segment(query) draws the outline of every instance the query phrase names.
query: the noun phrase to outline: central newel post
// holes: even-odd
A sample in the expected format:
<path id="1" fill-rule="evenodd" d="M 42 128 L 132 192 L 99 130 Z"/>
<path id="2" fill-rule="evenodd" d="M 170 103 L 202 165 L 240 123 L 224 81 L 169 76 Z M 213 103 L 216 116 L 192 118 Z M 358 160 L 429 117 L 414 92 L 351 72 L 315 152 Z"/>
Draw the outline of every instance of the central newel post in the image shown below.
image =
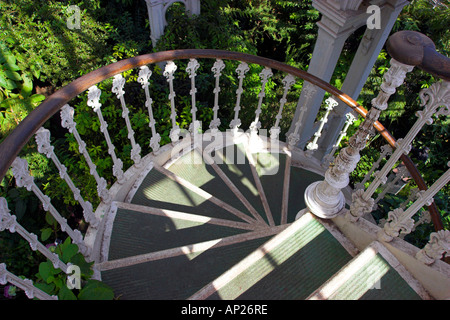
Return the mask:
<path id="1" fill-rule="evenodd" d="M 373 125 L 378 119 L 381 112 L 387 108 L 387 102 L 389 98 L 403 82 L 407 72 L 411 71 L 413 67 L 399 62 L 394 59 L 390 59 L 391 66 L 384 76 L 380 91 L 377 97 L 372 100 L 372 107 L 367 114 L 365 120 L 359 127 L 356 132 L 349 140 L 349 145 L 341 151 L 335 160 L 333 165 L 326 171 L 324 180 L 316 182 L 308 186 L 305 192 L 305 202 L 309 211 L 319 217 L 329 219 L 339 215 L 344 207 L 345 203 L 345 197 L 341 190 L 348 186 L 349 182 L 349 175 L 355 168 L 360 159 L 360 151 L 365 148 L 369 136 L 373 133 L 374 129 Z"/>

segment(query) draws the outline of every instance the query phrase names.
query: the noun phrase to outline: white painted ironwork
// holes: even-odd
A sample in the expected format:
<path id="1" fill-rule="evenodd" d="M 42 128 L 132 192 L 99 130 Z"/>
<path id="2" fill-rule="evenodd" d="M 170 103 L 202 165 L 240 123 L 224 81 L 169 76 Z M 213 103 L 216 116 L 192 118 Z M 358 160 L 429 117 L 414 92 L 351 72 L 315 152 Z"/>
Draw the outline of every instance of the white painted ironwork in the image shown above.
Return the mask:
<path id="1" fill-rule="evenodd" d="M 399 63 L 392 59 L 391 66 L 384 76 L 384 80 L 381 86 L 381 90 L 376 98 L 372 99 L 372 107 L 367 114 L 363 123 L 359 126 L 357 131 L 349 140 L 349 145 L 340 152 L 335 161 L 334 166 L 330 167 L 326 172 L 324 181 L 315 182 L 308 187 L 305 192 L 305 201 L 311 212 L 322 218 L 332 218 L 339 214 L 343 208 L 345 203 L 345 199 L 341 190 L 347 186 L 349 182 L 349 175 L 355 168 L 360 159 L 360 151 L 365 148 L 369 137 L 374 131 L 373 125 L 377 120 L 382 110 L 387 108 L 387 102 L 390 96 L 396 91 L 396 87 L 402 84 L 407 72 L 412 70 L 413 67 Z"/>
<path id="2" fill-rule="evenodd" d="M 332 163 L 334 159 L 334 155 L 339 147 L 340 144 L 343 138 L 346 136 L 348 129 L 353 122 L 357 119 L 351 112 L 349 112 L 345 115 L 347 119 L 343 128 L 340 132 L 339 136 L 331 151 L 323 158 L 322 166 L 329 166 L 331 162 Z"/>
<path id="3" fill-rule="evenodd" d="M 450 169 L 448 169 L 430 188 L 423 192 L 418 192 L 418 199 L 410 206 L 405 210 L 398 208 L 388 213 L 388 217 L 387 222 L 384 226 L 383 230 L 380 231 L 379 236 L 383 241 L 391 241 L 393 238 L 398 236 L 401 232 L 406 234 L 411 232 L 414 226 L 414 221 L 411 217 L 425 205 L 429 206 L 434 201 L 433 198 L 436 193 L 450 181 Z M 450 162 L 446 165 L 450 166 Z"/>
<path id="4" fill-rule="evenodd" d="M 450 230 L 441 230 L 430 235 L 430 239 L 426 246 L 416 254 L 416 258 L 426 264 L 429 265 L 433 264 L 434 262 L 442 257 L 444 253 L 450 252 Z"/>
<path id="5" fill-rule="evenodd" d="M 306 100 L 304 104 L 300 106 L 300 99 L 298 102 L 296 107 L 300 112 L 299 116 L 295 124 L 293 132 L 289 134 L 287 139 L 289 148 L 293 148 L 297 143 L 300 139 L 299 132 L 300 127 L 302 123 L 304 114 L 307 110 L 306 106 L 315 94 L 317 92 L 317 88 L 312 84 L 308 82 L 305 82 L 302 89 L 302 94 Z"/>
<path id="6" fill-rule="evenodd" d="M 79 251 L 85 256 L 88 256 L 90 253 L 90 249 L 84 244 L 83 237 L 80 231 L 71 229 L 67 222 L 54 207 L 51 203 L 50 198 L 42 193 L 42 191 L 38 188 L 28 170 L 28 165 L 27 161 L 21 158 L 17 157 L 12 164 L 12 172 L 16 180 L 16 185 L 19 187 L 23 187 L 32 192 L 36 195 L 43 205 L 43 209 L 51 214 L 53 218 L 57 221 L 61 228 L 61 231 L 66 232 L 72 240 L 72 242 L 79 246 Z"/>
<path id="7" fill-rule="evenodd" d="M 374 162 L 371 168 L 367 173 L 364 178 L 360 183 L 355 184 L 355 189 L 364 189 L 365 183 L 371 178 L 372 174 L 379 166 L 381 161 L 387 157 L 388 156 L 392 154 L 392 148 L 388 143 L 380 148 L 381 152 L 380 155 L 375 163 Z"/>
<path id="8" fill-rule="evenodd" d="M 40 242 L 35 234 L 29 232 L 22 226 L 16 221 L 16 216 L 10 214 L 6 198 L 0 197 L 0 231 L 8 230 L 12 233 L 16 232 L 28 242 L 30 246 L 33 251 L 38 251 L 51 261 L 56 270 L 59 268 L 65 273 L 67 273 L 67 266 L 64 262 L 60 260 L 58 255 L 56 253 L 52 252 L 44 245 Z"/>
<path id="9" fill-rule="evenodd" d="M 137 80 L 142 86 L 144 90 L 146 98 L 145 105 L 147 108 L 149 115 L 149 126 L 152 132 L 152 136 L 149 144 L 155 154 L 159 150 L 160 146 L 161 137 L 159 133 L 157 133 L 155 125 L 157 124 L 154 118 L 152 104 L 153 104 L 153 100 L 150 95 L 149 88 L 149 79 L 153 72 L 146 66 L 141 66 L 140 68 L 139 75 Z"/>
<path id="10" fill-rule="evenodd" d="M 360 203 L 366 202 L 367 206 L 360 208 L 370 213 L 369 203 L 372 196 L 380 185 L 385 182 L 387 174 L 403 154 L 408 154 L 411 149 L 411 144 L 413 140 L 425 124 L 431 124 L 433 121 L 433 116 L 446 115 L 450 115 L 450 82 L 444 81 L 434 83 L 428 88 L 422 90 L 419 94 L 421 100 L 424 107 L 423 110 L 416 113 L 418 119 L 408 133 L 403 139 L 399 139 L 396 144 L 396 149 L 386 163 L 366 190 L 362 193 L 360 193 L 361 199 Z M 352 214 L 357 214 L 359 209 L 353 209 Z M 364 214 L 361 210 L 359 214 Z"/>
<path id="11" fill-rule="evenodd" d="M 237 68 L 236 71 L 237 72 L 239 81 L 238 88 L 236 91 L 237 98 L 236 99 L 236 104 L 234 110 L 234 118 L 230 123 L 230 127 L 233 131 L 235 133 L 238 129 L 241 124 L 241 120 L 239 118 L 239 113 L 241 108 L 240 104 L 241 98 L 243 91 L 243 81 L 245 77 L 245 75 L 249 70 L 250 69 L 247 63 L 243 62 L 241 62 Z"/>
<path id="12" fill-rule="evenodd" d="M 250 124 L 250 131 L 251 135 L 256 135 L 261 125 L 259 118 L 262 111 L 262 104 L 263 100 L 266 95 L 265 90 L 268 79 L 273 76 L 273 73 L 271 69 L 267 67 L 265 67 L 260 73 L 259 75 L 261 79 L 261 88 L 260 92 L 258 96 L 259 97 L 257 109 L 255 111 L 255 117 L 254 121 Z"/>
<path id="13" fill-rule="evenodd" d="M 101 106 L 100 99 L 101 91 L 96 85 L 90 87 L 88 91 L 88 98 L 87 105 L 93 108 L 94 112 L 96 112 L 100 121 L 100 131 L 104 134 L 108 147 L 108 152 L 111 156 L 113 161 L 113 175 L 117 178 L 117 182 L 121 185 L 124 181 L 123 162 L 116 156 L 114 144 L 113 145 L 107 129 L 108 125 L 104 119 L 101 110 Z"/>
<path id="14" fill-rule="evenodd" d="M 284 89 L 282 98 L 280 100 L 280 106 L 277 114 L 275 123 L 270 130 L 270 136 L 272 140 L 277 140 L 279 137 L 280 132 L 280 128 L 279 125 L 282 118 L 282 114 L 285 103 L 286 105 L 287 99 L 287 94 L 291 87 L 296 81 L 295 77 L 290 74 L 287 74 L 282 81 L 283 85 L 283 89 Z"/>
<path id="15" fill-rule="evenodd" d="M 322 134 L 323 129 L 325 125 L 328 121 L 328 117 L 330 113 L 338 104 L 338 102 L 332 97 L 330 97 L 325 100 L 326 106 L 325 111 L 326 109 L 326 111 L 322 118 L 321 118 L 319 127 L 314 135 L 313 139 L 307 146 L 308 151 L 305 153 L 307 156 L 311 156 L 313 151 L 315 151 L 319 147 L 317 143 Z"/>
<path id="16" fill-rule="evenodd" d="M 43 154 L 45 154 L 47 158 L 51 159 L 57 168 L 59 172 L 61 178 L 65 180 L 67 184 L 73 193 L 75 200 L 79 202 L 79 203 L 83 209 L 83 214 L 86 222 L 88 222 L 92 227 L 97 228 L 99 221 L 95 216 L 93 210 L 92 204 L 89 202 L 84 200 L 79 189 L 75 186 L 72 180 L 67 172 L 67 168 L 60 162 L 58 158 L 54 152 L 54 147 L 50 143 L 50 131 L 42 127 L 36 132 L 35 138 L 37 145 L 38 151 Z"/>
<path id="17" fill-rule="evenodd" d="M 191 88 L 190 92 L 191 98 L 191 108 L 192 120 L 189 129 L 192 135 L 198 133 L 198 130 L 201 126 L 199 122 L 196 117 L 197 108 L 196 103 L 196 96 L 197 90 L 195 84 L 196 71 L 197 71 L 200 65 L 196 59 L 190 59 L 190 60 L 187 66 L 186 71 L 189 75 L 189 77 L 191 81 Z"/>
<path id="18" fill-rule="evenodd" d="M 167 61 L 163 74 L 166 78 L 169 85 L 169 95 L 168 97 L 170 101 L 171 107 L 171 112 L 170 119 L 171 117 L 172 128 L 170 132 L 170 137 L 173 144 L 179 141 L 180 135 L 181 130 L 177 124 L 176 119 L 177 116 L 175 106 L 175 101 L 174 99 L 176 95 L 173 87 L 174 73 L 177 69 L 176 64 L 172 61 Z"/>
<path id="19" fill-rule="evenodd" d="M 141 159 L 141 148 L 139 144 L 135 142 L 134 131 L 132 128 L 131 123 L 129 116 L 129 110 L 126 105 L 124 97 L 125 91 L 123 90 L 125 85 L 126 80 L 120 73 L 114 76 L 112 87 L 112 92 L 116 94 L 117 97 L 120 101 L 122 109 L 122 116 L 125 120 L 128 132 L 128 136 L 127 136 L 131 143 L 132 148 L 131 151 L 131 158 L 134 162 L 138 167 Z"/>
<path id="20" fill-rule="evenodd" d="M 225 67 L 225 63 L 220 59 L 217 59 L 213 66 L 211 70 L 214 72 L 215 82 L 215 87 L 213 92 L 214 94 L 214 106 L 212 110 L 213 110 L 213 119 L 210 124 L 209 127 L 213 133 L 218 130 L 218 128 L 220 124 L 220 118 L 218 118 L 219 102 L 219 96 L 220 88 L 219 84 L 220 80 L 221 72 Z"/>
<path id="21" fill-rule="evenodd" d="M 74 109 L 67 104 L 62 107 L 60 115 L 61 115 L 61 120 L 62 127 L 67 128 L 69 132 L 73 134 L 79 146 L 79 151 L 84 157 L 87 163 L 90 170 L 90 174 L 95 178 L 97 185 L 97 191 L 98 195 L 104 203 L 108 203 L 111 201 L 111 197 L 107 188 L 107 183 L 105 179 L 99 176 L 95 165 L 89 155 L 86 148 L 86 144 L 81 138 L 76 128 L 76 122 L 74 122 Z"/>
<path id="22" fill-rule="evenodd" d="M 0 284 L 5 286 L 8 282 L 21 289 L 25 292 L 26 296 L 30 299 L 36 298 L 40 300 L 58 300 L 57 296 L 51 296 L 46 293 L 33 285 L 33 281 L 29 279 L 23 279 L 15 275 L 7 270 L 5 264 L 1 262 L 0 267 Z"/>
<path id="23" fill-rule="evenodd" d="M 374 204 L 376 204 L 384 198 L 387 193 L 392 193 L 392 191 L 396 189 L 394 188 L 399 182 L 401 180 L 405 178 L 410 176 L 409 172 L 406 166 L 401 166 L 395 174 L 395 177 L 391 180 L 385 184 L 384 183 L 383 189 L 378 195 L 374 202 Z"/>

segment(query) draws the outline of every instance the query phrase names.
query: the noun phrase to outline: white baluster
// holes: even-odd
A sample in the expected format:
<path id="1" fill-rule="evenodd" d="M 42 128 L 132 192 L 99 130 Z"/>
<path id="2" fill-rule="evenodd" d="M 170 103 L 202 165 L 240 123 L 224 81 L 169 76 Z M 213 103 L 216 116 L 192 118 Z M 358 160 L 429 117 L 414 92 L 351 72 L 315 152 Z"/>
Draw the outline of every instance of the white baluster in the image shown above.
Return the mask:
<path id="1" fill-rule="evenodd" d="M 0 231 L 8 230 L 12 233 L 16 232 L 27 241 L 29 242 L 30 246 L 33 251 L 38 251 L 51 261 L 56 270 L 59 268 L 65 273 L 67 273 L 67 266 L 64 262 L 60 260 L 58 255 L 50 251 L 46 246 L 39 242 L 36 235 L 32 233 L 30 233 L 22 226 L 16 221 L 16 216 L 10 214 L 6 199 L 0 196 Z"/>
<path id="2" fill-rule="evenodd" d="M 243 92 L 243 79 L 245 78 L 245 74 L 249 71 L 249 67 L 247 63 L 243 62 L 241 62 L 237 68 L 236 71 L 238 75 L 239 83 L 238 88 L 236 91 L 237 96 L 236 103 L 234 110 L 235 114 L 234 113 L 234 118 L 230 123 L 230 128 L 232 129 L 233 133 L 236 133 L 238 129 L 241 124 L 241 120 L 239 118 L 239 113 L 241 108 L 240 104 L 241 98 L 241 96 Z"/>
<path id="3" fill-rule="evenodd" d="M 73 243 L 77 244 L 81 253 L 86 257 L 90 254 L 90 249 L 84 243 L 82 235 L 79 230 L 72 230 L 67 223 L 67 220 L 61 216 L 51 203 L 50 198 L 42 193 L 42 192 L 37 186 L 34 181 L 34 178 L 29 174 L 27 161 L 18 157 L 12 162 L 12 171 L 16 181 L 17 187 L 25 187 L 29 191 L 31 191 L 38 197 L 42 204 L 45 211 L 47 211 L 53 216 L 60 226 L 62 231 L 67 233 L 72 240 Z"/>
<path id="4" fill-rule="evenodd" d="M 26 296 L 30 299 L 36 298 L 40 300 L 58 300 L 57 296 L 51 296 L 34 286 L 32 280 L 28 279 L 23 279 L 18 277 L 7 270 L 5 264 L 1 262 L 0 267 L 0 284 L 3 285 L 7 284 L 8 282 L 16 286 L 25 291 Z"/>
<path id="5" fill-rule="evenodd" d="M 382 110 L 387 109 L 387 102 L 391 94 L 396 91 L 396 86 L 402 84 L 407 72 L 413 68 L 413 67 L 391 61 L 391 66 L 384 76 L 385 81 L 381 85 L 381 90 L 376 98 L 372 100 L 372 107 L 367 114 L 363 123 L 359 126 L 357 131 L 349 140 L 349 145 L 340 152 L 335 161 L 334 166 L 330 167 L 326 172 L 324 181 L 319 181 L 312 184 L 305 190 L 305 201 L 311 212 L 322 218 L 332 218 L 339 214 L 345 205 L 345 198 L 342 189 L 348 186 L 349 180 L 349 175 L 355 168 L 360 159 L 360 151 L 365 148 L 369 137 L 374 131 L 373 125 L 377 120 Z"/>
<path id="6" fill-rule="evenodd" d="M 306 108 L 305 106 L 308 105 L 308 102 L 313 96 L 317 90 L 314 85 L 306 81 L 303 85 L 302 92 L 305 96 L 306 101 L 305 102 L 303 106 L 301 106 L 297 104 L 296 109 L 300 109 L 300 113 L 294 127 L 294 131 L 289 134 L 287 139 L 289 148 L 293 148 L 297 143 L 300 139 L 300 137 L 298 131 L 299 131 Z M 300 103 L 300 99 L 299 101 L 298 103 Z"/>
<path id="7" fill-rule="evenodd" d="M 181 131 L 179 127 L 176 122 L 176 118 L 177 116 L 175 106 L 175 101 L 174 99 L 176 95 L 174 91 L 173 85 L 174 73 L 177 69 L 177 67 L 173 61 L 168 61 L 165 67 L 163 74 L 166 77 L 169 84 L 169 94 L 168 98 L 169 98 L 171 105 L 171 112 L 170 119 L 171 117 L 172 128 L 170 132 L 170 137 L 173 144 L 179 141 Z"/>
<path id="8" fill-rule="evenodd" d="M 83 209 L 84 218 L 92 227 L 97 228 L 99 221 L 95 216 L 93 212 L 92 203 L 85 201 L 81 195 L 80 191 L 74 184 L 70 177 L 67 173 L 67 168 L 60 162 L 58 158 L 54 152 L 54 148 L 50 145 L 50 131 L 42 127 L 36 132 L 35 140 L 36 138 L 37 147 L 39 152 L 45 154 L 47 158 L 51 159 L 58 169 L 60 174 L 60 177 L 65 180 L 67 184 L 73 193 L 75 201 L 78 201 Z"/>
<path id="9" fill-rule="evenodd" d="M 295 77 L 288 73 L 282 81 L 284 90 L 282 98 L 280 100 L 280 105 L 279 110 L 276 116 L 276 120 L 275 123 L 270 130 L 270 136 L 272 140 L 276 140 L 279 139 L 280 129 L 279 125 L 282 117 L 282 113 L 284 106 L 285 105 L 287 101 L 286 96 L 287 98 L 287 94 L 291 87 L 295 82 Z"/>
<path id="10" fill-rule="evenodd" d="M 112 92 L 115 93 L 121 104 L 123 112 L 122 111 L 122 116 L 125 120 L 128 132 L 128 139 L 130 140 L 132 148 L 131 151 L 131 158 L 134 162 L 138 168 L 141 158 L 140 154 L 141 150 L 140 145 L 136 143 L 134 136 L 134 131 L 133 131 L 129 117 L 129 110 L 126 105 L 124 97 L 125 91 L 123 90 L 125 85 L 125 79 L 120 73 L 114 76 L 112 88 Z"/>
<path id="11" fill-rule="evenodd" d="M 344 127 L 340 132 L 340 134 L 335 144 L 334 144 L 332 149 L 328 155 L 324 156 L 322 166 L 326 167 L 330 165 L 330 163 L 332 163 L 334 159 L 334 155 L 339 147 L 340 143 L 344 137 L 345 137 L 349 127 L 357 118 L 350 112 L 349 111 L 346 115 L 347 120 L 346 121 Z"/>
<path id="12" fill-rule="evenodd" d="M 414 226 L 414 221 L 412 217 L 419 209 L 425 205 L 429 206 L 433 201 L 434 196 L 441 188 L 447 184 L 450 179 L 450 169 L 448 169 L 430 188 L 423 192 L 418 192 L 418 198 L 405 212 L 402 208 L 398 208 L 388 213 L 388 221 L 385 225 L 383 230 L 380 231 L 379 236 L 383 241 L 391 241 L 393 238 L 398 236 L 400 232 L 407 234 L 411 231 Z M 446 165 L 450 166 L 450 162 Z"/>
<path id="13" fill-rule="evenodd" d="M 392 148 L 388 143 L 380 148 L 381 152 L 379 157 L 375 163 L 374 163 L 369 171 L 365 176 L 363 180 L 359 183 L 355 184 L 355 189 L 364 189 L 364 187 L 365 183 L 369 180 L 372 175 L 373 172 L 378 168 L 381 161 L 388 156 L 392 154 Z"/>
<path id="14" fill-rule="evenodd" d="M 191 88 L 190 92 L 191 98 L 191 107 L 192 121 L 190 125 L 189 130 L 192 134 L 198 133 L 198 129 L 201 126 L 199 122 L 196 118 L 197 107 L 196 106 L 196 96 L 197 90 L 195 86 L 195 82 L 196 72 L 198 69 L 200 65 L 196 59 L 190 59 L 190 60 L 187 66 L 186 71 L 189 75 L 189 77 L 191 80 Z"/>
<path id="15" fill-rule="evenodd" d="M 314 151 L 318 149 L 318 145 L 317 143 L 322 133 L 323 129 L 325 125 L 328 121 L 328 117 L 330 113 L 338 103 L 334 98 L 330 97 L 325 101 L 326 105 L 326 111 L 323 117 L 321 118 L 319 127 L 315 134 L 313 139 L 307 146 L 308 151 L 305 153 L 307 156 L 311 156 Z"/>
<path id="16" fill-rule="evenodd" d="M 401 156 L 403 154 L 408 154 L 411 149 L 411 144 L 416 135 L 420 132 L 421 128 L 426 124 L 431 124 L 433 120 L 432 116 L 446 115 L 450 115 L 450 82 L 444 81 L 440 82 L 436 82 L 429 87 L 421 91 L 419 95 L 424 107 L 423 111 L 419 111 L 416 113 L 418 119 L 408 133 L 403 139 L 399 139 L 396 144 L 396 149 L 374 180 L 363 194 L 363 199 L 368 200 L 374 193 L 379 186 L 384 180 L 388 173 Z"/>
<path id="17" fill-rule="evenodd" d="M 416 254 L 416 258 L 426 264 L 429 265 L 433 264 L 434 262 L 442 257 L 444 253 L 450 252 L 450 230 L 441 230 L 430 235 L 430 240 L 425 247 Z"/>
<path id="18" fill-rule="evenodd" d="M 265 92 L 265 88 L 269 78 L 273 76 L 273 73 L 271 69 L 267 67 L 265 67 L 260 73 L 259 75 L 261 79 L 261 84 L 262 84 L 260 92 L 258 96 L 259 98 L 257 109 L 255 111 L 255 117 L 254 121 L 250 124 L 250 132 L 252 136 L 253 136 L 257 135 L 258 131 L 261 126 L 261 124 L 259 120 L 259 117 L 262 111 L 262 103 L 264 98 L 266 94 Z"/>
<path id="19" fill-rule="evenodd" d="M 150 122 L 149 120 L 149 126 L 152 132 L 152 136 L 150 140 L 150 144 L 149 144 L 155 154 L 159 150 L 160 146 L 161 136 L 156 131 L 156 122 L 154 118 L 153 111 L 152 107 L 153 101 L 150 95 L 148 85 L 149 87 L 149 79 L 152 74 L 151 70 L 146 66 L 141 66 L 139 72 L 138 81 L 142 86 L 144 90 L 146 98 L 145 104 L 148 110 Z"/>
<path id="20" fill-rule="evenodd" d="M 220 119 L 218 118 L 219 102 L 219 95 L 220 89 L 219 84 L 221 73 L 221 71 L 225 68 L 225 64 L 221 59 L 217 59 L 213 66 L 211 70 L 214 72 L 215 82 L 215 88 L 213 92 L 215 96 L 214 97 L 213 117 L 213 119 L 210 124 L 209 127 L 214 134 L 217 131 L 220 124 Z"/>
<path id="21" fill-rule="evenodd" d="M 73 134 L 79 146 L 79 152 L 82 153 L 87 163 L 90 170 L 90 174 L 94 176 L 97 184 L 97 191 L 98 195 L 104 203 L 108 203 L 111 201 L 111 197 L 107 188 L 107 183 L 105 179 L 99 176 L 95 165 L 92 161 L 86 148 L 86 144 L 81 138 L 76 128 L 76 124 L 74 121 L 74 109 L 67 104 L 62 107 L 61 112 L 61 120 L 62 127 L 67 128 L 69 132 Z"/>
<path id="22" fill-rule="evenodd" d="M 383 189 L 378 195 L 373 204 L 377 204 L 380 200 L 382 200 L 386 194 L 392 190 L 393 190 L 394 185 L 395 187 L 399 181 L 404 178 L 410 176 L 409 172 L 406 166 L 401 166 L 395 175 L 395 178 L 390 181 L 386 184 L 384 184 L 384 188 Z"/>
<path id="23" fill-rule="evenodd" d="M 108 147 L 108 152 L 111 156 L 113 161 L 113 175 L 117 178 L 117 182 L 121 185 L 124 181 L 123 162 L 116 155 L 114 146 L 110 138 L 107 128 L 108 126 L 102 115 L 100 99 L 101 91 L 96 85 L 90 87 L 88 91 L 88 98 L 87 105 L 93 108 L 94 112 L 96 112 L 100 121 L 100 131 L 104 134 Z"/>

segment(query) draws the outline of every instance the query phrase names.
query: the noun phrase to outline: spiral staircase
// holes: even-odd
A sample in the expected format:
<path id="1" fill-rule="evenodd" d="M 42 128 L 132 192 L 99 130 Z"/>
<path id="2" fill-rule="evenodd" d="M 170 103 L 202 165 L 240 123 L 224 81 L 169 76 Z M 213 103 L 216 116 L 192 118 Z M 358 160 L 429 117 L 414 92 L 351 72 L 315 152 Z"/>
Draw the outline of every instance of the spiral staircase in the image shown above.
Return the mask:
<path id="1" fill-rule="evenodd" d="M 289 151 L 282 146 L 277 150 L 259 140 L 262 149 L 250 151 L 249 136 L 243 133 L 241 137 L 225 139 L 234 143 L 207 156 L 200 147 L 187 151 L 178 157 L 159 164 L 158 157 L 147 159 L 123 202 L 115 201 L 105 217 L 104 235 L 108 235 L 101 246 L 108 257 L 98 265 L 102 280 L 115 289 L 116 294 L 125 299 L 177 299 L 273 300 L 300 299 L 430 299 L 428 293 L 379 242 L 375 241 L 361 252 L 339 229 L 332 221 L 321 219 L 308 212 L 302 195 L 309 184 L 324 179 L 311 160 Z"/>
<path id="2" fill-rule="evenodd" d="M 246 54 L 216 50 L 179 50 L 149 54 L 117 62 L 87 74 L 50 96 L 23 121 L 0 145 L 0 178 L 11 168 L 17 185 L 34 193 L 83 255 L 93 263 L 94 277 L 111 287 L 117 299 L 194 300 L 267 300 L 444 299 L 450 298 L 450 266 L 440 258 L 448 249 L 448 230 L 442 230 L 433 197 L 450 179 L 449 169 L 431 187 L 426 185 L 405 150 L 432 114 L 448 115 L 449 97 L 448 75 L 421 94 L 425 104 L 416 126 L 401 140 L 396 141 L 377 119 L 387 105 L 387 101 L 414 66 L 424 67 L 418 63 L 409 66 L 395 50 L 396 41 L 405 42 L 402 32 L 390 41 L 391 66 L 369 111 L 357 104 L 352 98 L 313 75 L 279 62 Z M 34 181 L 26 161 L 18 156 L 21 149 L 33 136 L 39 151 L 52 160 L 82 208 L 89 227 L 85 234 L 72 228 Z M 318 130 L 306 151 L 297 146 L 299 121 L 284 142 L 280 140 L 280 121 L 287 92 L 297 79 L 303 79 L 303 91 L 310 93 L 319 87 L 332 95 L 322 118 L 317 123 Z M 71 179 L 65 166 L 58 159 L 50 139 L 50 131 L 42 126 L 59 111 L 62 125 L 73 137 L 96 182 L 100 204 L 94 209 Z M 70 106 L 70 100 L 86 92 L 88 104 L 98 116 L 113 164 L 114 181 L 107 182 L 98 173 L 74 120 L 75 109 Z M 392 210 L 385 225 L 377 225 L 370 215 L 375 201 L 372 196 L 387 180 L 387 176 L 400 160 L 419 187 L 418 196 L 412 195 L 408 204 Z M 329 114 L 337 99 L 365 119 L 344 148 L 339 146 L 347 124 L 331 153 L 324 157 L 314 157 L 314 151 Z M 139 67 L 138 81 L 144 91 L 149 118 L 151 152 L 144 156 L 135 138 L 124 96 L 124 72 Z M 95 84 L 114 77 L 112 90 L 120 101 L 128 134 L 132 165 L 125 170 L 115 151 L 124 146 L 115 146 L 102 113 L 101 92 Z M 386 141 L 391 151 L 381 171 L 368 173 L 369 184 L 359 188 L 349 185 L 349 176 L 359 159 L 359 154 L 375 129 Z M 161 144 L 161 137 L 156 130 L 152 101 L 149 90 L 150 65 L 162 64 L 169 91 L 171 130 L 169 143 Z M 208 130 L 201 130 L 196 117 L 196 71 L 201 59 L 214 59 L 214 115 Z M 0 197 L 0 229 L 18 233 L 30 243 L 31 248 L 48 258 L 53 265 L 69 275 L 71 265 L 62 261 L 32 234 L 20 225 L 9 208 L 5 197 Z M 225 69 L 223 60 L 238 61 L 234 117 L 224 129 L 218 114 L 221 72 Z M 174 61 L 189 60 L 185 70 L 189 75 L 192 123 L 183 135 L 177 121 L 174 79 L 177 68 Z M 273 70 L 287 74 L 283 81 L 283 93 L 275 123 L 271 128 L 262 128 L 259 119 L 267 81 Z M 411 217 L 424 206 L 433 214 L 436 230 L 427 246 L 420 249 L 403 240 L 399 235 L 413 231 Z M 261 88 L 257 106 L 240 106 L 244 78 L 250 64 L 260 65 Z M 0 264 L 0 284 L 11 283 L 23 289 L 29 298 L 58 299 L 34 286 L 32 280 L 25 280 L 9 272 L 5 264 Z M 241 128 L 239 114 L 242 108 L 255 108 L 255 119 L 246 132 Z M 416 41 L 407 44 L 429 49 L 429 41 L 414 33 Z M 439 57 L 446 64 L 449 58 Z"/>

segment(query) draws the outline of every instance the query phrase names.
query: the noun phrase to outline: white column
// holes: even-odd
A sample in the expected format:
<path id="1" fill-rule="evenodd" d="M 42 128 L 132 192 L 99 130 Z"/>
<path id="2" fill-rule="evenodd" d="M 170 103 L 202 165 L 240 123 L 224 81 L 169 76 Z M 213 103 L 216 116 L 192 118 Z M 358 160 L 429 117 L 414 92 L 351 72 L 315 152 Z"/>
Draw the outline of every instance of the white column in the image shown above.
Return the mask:
<path id="1" fill-rule="evenodd" d="M 388 106 L 387 102 L 390 96 L 395 92 L 397 87 L 403 83 L 406 73 L 412 70 L 413 66 L 404 65 L 391 58 L 391 66 L 388 71 L 384 74 L 384 81 L 381 85 L 381 89 L 377 97 L 372 100 L 372 107 L 367 114 L 363 123 L 359 126 L 357 131 L 349 140 L 349 145 L 340 152 L 336 159 L 333 166 L 326 171 L 324 181 L 319 181 L 312 184 L 305 190 L 305 202 L 309 210 L 314 214 L 322 218 L 332 218 L 339 214 L 343 208 L 345 203 L 345 199 L 341 190 L 347 186 L 349 182 L 349 174 L 355 169 L 360 157 L 359 152 L 365 148 L 369 135 L 373 133 L 374 129 L 373 125 L 377 121 L 381 111 L 385 110 Z"/>
<path id="2" fill-rule="evenodd" d="M 195 15 L 199 15 L 201 11 L 201 7 L 200 0 L 185 0 L 185 5 L 187 13 L 190 16 Z"/>
<path id="3" fill-rule="evenodd" d="M 371 29 L 367 28 L 362 39 L 343 84 L 340 89 L 355 100 L 357 100 L 379 54 L 385 43 L 396 20 L 403 7 L 410 1 L 400 0 L 393 1 L 379 4 L 380 10 L 380 29 L 375 28 Z M 319 147 L 314 156 L 320 159 L 331 150 L 346 120 L 346 114 L 352 110 L 346 104 L 339 100 L 339 104 L 330 115 L 329 125 L 327 129 L 320 140 Z"/>
<path id="4" fill-rule="evenodd" d="M 346 40 L 356 29 L 365 24 L 368 16 L 365 10 L 353 10 L 362 1 L 347 1 L 337 5 L 336 1 L 315 0 L 312 5 L 321 12 L 322 16 L 321 20 L 317 23 L 319 30 L 312 57 L 309 65 L 308 72 L 318 77 L 327 82 L 331 79 L 336 65 L 341 53 Z M 311 96 L 311 91 L 301 94 L 297 105 L 298 107 L 294 115 L 291 126 L 286 136 L 295 132 L 299 139 L 298 146 L 302 149 L 310 139 L 314 133 L 314 123 L 324 97 L 324 90 L 317 88 Z M 304 86 L 308 84 L 306 81 Z"/>
<path id="5" fill-rule="evenodd" d="M 150 28 L 151 32 L 151 38 L 153 46 L 155 46 L 157 41 L 162 35 L 164 32 L 165 25 L 164 12 L 163 13 L 164 5 L 164 0 L 146 0 L 147 7 L 149 19 Z"/>
<path id="6" fill-rule="evenodd" d="M 170 5 L 176 2 L 181 2 L 185 4 L 186 11 L 189 16 L 199 15 L 201 10 L 200 0 L 145 0 L 147 5 L 148 14 L 151 33 L 151 38 L 153 46 L 155 46 L 158 40 L 163 34 L 165 28 L 167 24 L 165 17 L 166 12 Z"/>

